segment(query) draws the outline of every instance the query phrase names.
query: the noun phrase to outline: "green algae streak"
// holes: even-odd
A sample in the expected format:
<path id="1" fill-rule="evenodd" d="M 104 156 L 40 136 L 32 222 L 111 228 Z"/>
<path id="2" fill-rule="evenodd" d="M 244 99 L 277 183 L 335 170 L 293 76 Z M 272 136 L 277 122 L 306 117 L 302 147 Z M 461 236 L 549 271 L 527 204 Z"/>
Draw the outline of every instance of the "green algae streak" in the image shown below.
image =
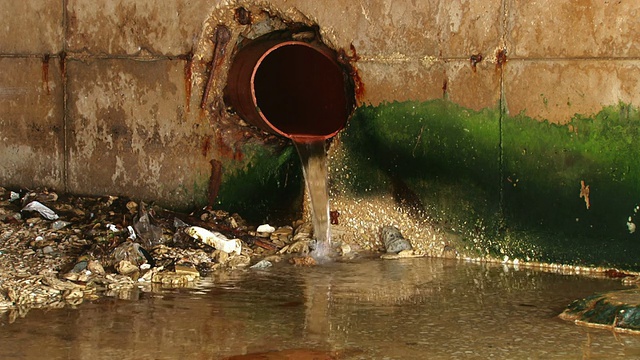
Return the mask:
<path id="1" fill-rule="evenodd" d="M 239 213 L 246 219 L 254 223 L 270 221 L 279 221 L 300 215 L 304 182 L 303 184 L 300 162 L 293 145 L 280 149 L 265 146 L 261 144 L 247 144 L 241 149 L 245 159 L 241 161 L 228 161 L 222 164 L 223 174 L 220 188 L 216 201 L 215 208 Z"/>

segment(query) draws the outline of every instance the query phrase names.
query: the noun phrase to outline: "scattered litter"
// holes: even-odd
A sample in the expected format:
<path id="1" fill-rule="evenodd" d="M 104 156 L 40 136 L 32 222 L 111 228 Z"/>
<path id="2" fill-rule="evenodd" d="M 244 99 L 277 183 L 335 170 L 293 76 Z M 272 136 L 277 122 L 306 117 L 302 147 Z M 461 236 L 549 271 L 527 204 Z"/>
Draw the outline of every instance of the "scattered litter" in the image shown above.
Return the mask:
<path id="1" fill-rule="evenodd" d="M 129 230 L 129 235 L 128 239 L 133 240 L 135 240 L 137 237 L 135 232 L 132 226 L 127 226 L 128 232 Z"/>
<path id="2" fill-rule="evenodd" d="M 56 221 L 52 223 L 51 228 L 54 230 L 60 230 L 71 224 L 71 222 L 60 220 L 56 220 Z"/>
<path id="3" fill-rule="evenodd" d="M 268 268 L 272 266 L 273 265 L 270 261 L 266 260 L 263 259 L 250 267 L 251 269 L 255 269 L 259 270 Z"/>
<path id="4" fill-rule="evenodd" d="M 201 241 L 206 244 L 224 252 L 229 253 L 235 252 L 239 256 L 241 253 L 241 243 L 239 239 L 229 239 L 223 235 L 217 232 L 212 232 L 208 230 L 201 227 L 196 226 L 192 226 L 185 229 L 185 232 L 192 237 Z"/>
<path id="5" fill-rule="evenodd" d="M 41 203 L 37 201 L 32 201 L 24 207 L 23 206 L 22 211 L 35 211 L 39 213 L 42 217 L 48 220 L 55 220 L 59 219 L 59 216 L 52 210 Z"/>
<path id="6" fill-rule="evenodd" d="M 139 207 L 139 215 L 138 219 L 134 223 L 134 228 L 138 236 L 142 242 L 145 247 L 150 248 L 154 246 L 162 243 L 162 229 L 159 227 L 152 224 L 149 213 L 147 211 L 144 203 L 141 203 Z"/>
<path id="7" fill-rule="evenodd" d="M 268 224 L 264 224 L 257 227 L 256 232 L 261 233 L 266 233 L 270 234 L 274 232 L 276 230 L 275 227 L 271 226 Z"/>

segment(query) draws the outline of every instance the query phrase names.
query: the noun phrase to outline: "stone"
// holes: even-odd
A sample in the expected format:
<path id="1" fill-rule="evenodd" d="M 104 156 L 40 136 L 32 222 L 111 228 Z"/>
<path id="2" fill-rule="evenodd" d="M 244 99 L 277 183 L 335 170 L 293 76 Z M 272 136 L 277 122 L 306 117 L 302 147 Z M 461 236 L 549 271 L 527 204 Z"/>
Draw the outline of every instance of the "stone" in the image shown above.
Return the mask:
<path id="1" fill-rule="evenodd" d="M 381 239 L 387 253 L 398 253 L 404 250 L 412 250 L 411 243 L 403 237 L 401 233 L 396 227 L 392 226 L 384 226 L 381 231 Z"/>
<path id="2" fill-rule="evenodd" d="M 563 320 L 572 321 L 578 325 L 590 327 L 607 329 L 617 332 L 640 334 L 640 288 L 613 291 L 602 294 L 597 294 L 589 296 L 585 298 L 576 300 L 569 305 L 559 316 Z"/>

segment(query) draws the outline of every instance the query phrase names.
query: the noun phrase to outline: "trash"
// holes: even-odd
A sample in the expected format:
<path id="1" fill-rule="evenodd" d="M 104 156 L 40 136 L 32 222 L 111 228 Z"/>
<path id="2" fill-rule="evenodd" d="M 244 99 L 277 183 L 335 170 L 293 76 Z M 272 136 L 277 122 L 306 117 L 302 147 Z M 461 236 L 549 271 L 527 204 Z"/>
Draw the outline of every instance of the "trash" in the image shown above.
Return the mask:
<path id="1" fill-rule="evenodd" d="M 41 203 L 37 201 L 32 201 L 24 207 L 23 206 L 22 211 L 36 211 L 44 218 L 48 220 L 55 220 L 59 219 L 59 216 L 52 210 Z"/>
<path id="2" fill-rule="evenodd" d="M 56 220 L 56 221 L 52 223 L 51 228 L 54 230 L 60 230 L 65 227 L 71 224 L 71 222 L 69 222 L 61 220 Z"/>
<path id="3" fill-rule="evenodd" d="M 128 239 L 133 240 L 135 240 L 137 237 L 134 228 L 131 226 L 127 226 L 128 232 L 129 230 L 129 235 Z"/>
<path id="4" fill-rule="evenodd" d="M 174 223 L 173 221 L 174 228 L 179 229 L 184 228 L 189 226 L 190 225 L 186 223 L 180 219 L 176 217 L 174 217 Z"/>
<path id="5" fill-rule="evenodd" d="M 383 226 L 381 233 L 381 239 L 385 248 L 387 253 L 398 253 L 404 250 L 412 250 L 411 243 L 405 239 L 397 228 L 393 226 Z"/>
<path id="6" fill-rule="evenodd" d="M 274 232 L 276 230 L 275 227 L 271 226 L 268 224 L 264 224 L 257 227 L 256 232 L 261 233 L 265 233 L 270 234 Z"/>
<path id="7" fill-rule="evenodd" d="M 255 269 L 259 270 L 268 268 L 272 266 L 273 264 L 269 261 L 264 259 L 251 266 L 250 267 L 251 269 Z"/>
<path id="8" fill-rule="evenodd" d="M 151 223 L 149 214 L 146 210 L 145 204 L 141 203 L 139 207 L 139 215 L 138 219 L 134 223 L 134 228 L 138 236 L 141 240 L 143 245 L 148 248 L 152 248 L 153 246 L 158 245 L 162 243 L 162 229 L 159 227 L 152 224 Z"/>
<path id="9" fill-rule="evenodd" d="M 144 264 L 145 262 L 149 263 L 151 267 L 155 266 L 155 262 L 153 258 L 140 244 L 129 241 L 126 241 L 114 249 L 113 254 L 113 258 L 115 263 L 125 260 L 137 266 Z"/>
<path id="10" fill-rule="evenodd" d="M 185 229 L 185 233 L 196 239 L 200 240 L 204 243 L 224 252 L 229 253 L 235 252 L 239 256 L 241 253 L 241 241 L 238 239 L 228 239 L 223 235 L 217 232 L 212 232 L 208 230 L 201 227 L 196 226 L 192 226 Z"/>
<path id="11" fill-rule="evenodd" d="M 17 200 L 20 199 L 20 195 L 17 193 L 13 191 L 11 191 L 9 201 L 12 202 Z"/>

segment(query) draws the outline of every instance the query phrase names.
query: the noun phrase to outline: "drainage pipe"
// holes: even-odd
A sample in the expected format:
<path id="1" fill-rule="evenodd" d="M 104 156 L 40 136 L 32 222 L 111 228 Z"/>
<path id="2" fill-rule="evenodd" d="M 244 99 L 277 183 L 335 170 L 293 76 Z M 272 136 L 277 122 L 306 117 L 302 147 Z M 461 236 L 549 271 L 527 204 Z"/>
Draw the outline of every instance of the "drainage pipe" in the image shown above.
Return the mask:
<path id="1" fill-rule="evenodd" d="M 225 93 L 225 100 L 244 120 L 266 131 L 299 141 L 309 141 L 327 139 L 336 135 L 345 125 L 355 105 L 355 96 L 349 74 L 337 60 L 337 54 L 325 45 L 289 39 L 275 39 L 265 37 L 254 40 L 237 51 L 229 71 Z"/>

